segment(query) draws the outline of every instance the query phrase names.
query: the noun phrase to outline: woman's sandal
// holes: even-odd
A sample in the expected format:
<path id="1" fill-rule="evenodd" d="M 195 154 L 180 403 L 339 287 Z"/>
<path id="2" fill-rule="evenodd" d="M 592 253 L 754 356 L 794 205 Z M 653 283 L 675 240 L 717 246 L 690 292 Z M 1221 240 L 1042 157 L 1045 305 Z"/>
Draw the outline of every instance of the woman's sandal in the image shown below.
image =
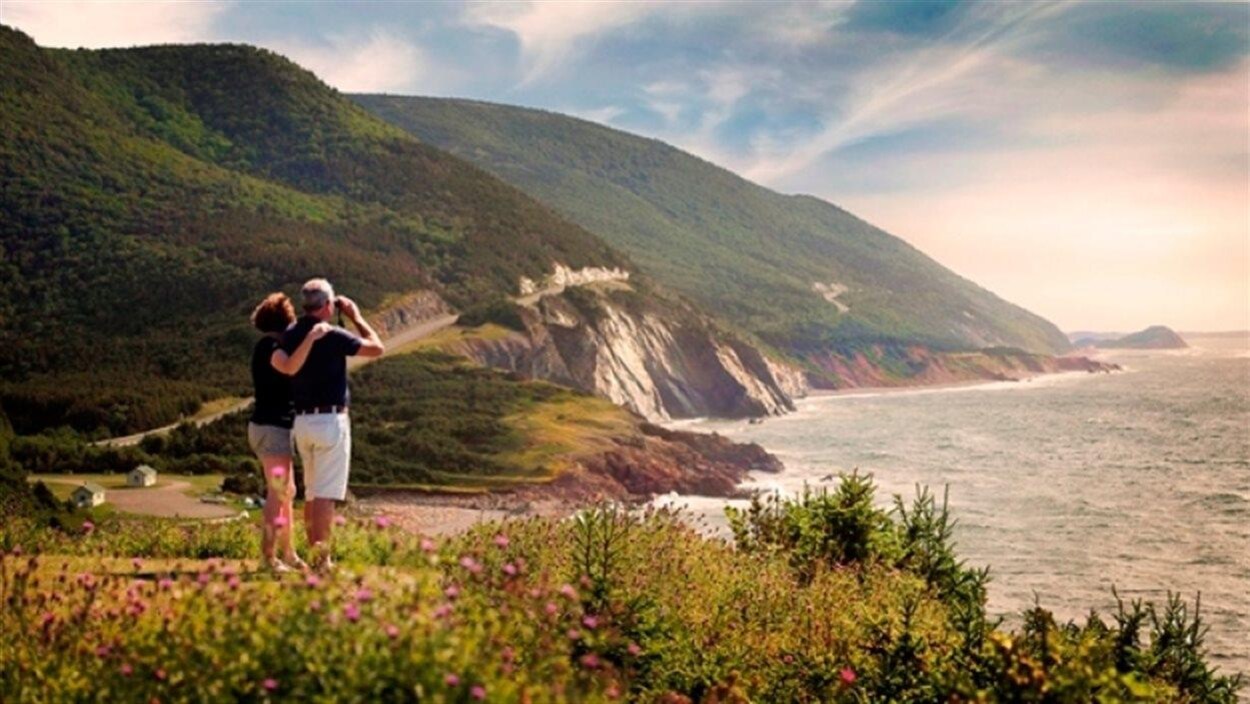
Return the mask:
<path id="1" fill-rule="evenodd" d="M 262 571 L 270 572 L 274 574 L 282 574 L 293 573 L 297 571 L 294 567 L 282 560 L 277 558 L 271 559 L 262 559 L 261 564 Z"/>

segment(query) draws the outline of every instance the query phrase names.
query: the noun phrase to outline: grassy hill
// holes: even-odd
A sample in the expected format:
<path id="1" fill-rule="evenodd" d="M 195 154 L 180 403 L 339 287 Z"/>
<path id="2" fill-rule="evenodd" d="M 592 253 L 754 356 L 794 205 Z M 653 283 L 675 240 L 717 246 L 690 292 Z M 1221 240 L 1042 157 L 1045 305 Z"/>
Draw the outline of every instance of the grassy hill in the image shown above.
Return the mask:
<path id="1" fill-rule="evenodd" d="M 204 399 L 246 393 L 245 360 L 252 341 L 245 315 L 264 292 L 292 288 L 312 274 L 326 275 L 370 309 L 411 290 L 433 288 L 460 308 L 514 293 L 520 276 L 540 279 L 557 260 L 572 267 L 624 265 L 625 259 L 589 233 L 489 174 L 376 119 L 299 67 L 268 51 L 236 45 L 167 46 L 103 51 L 42 50 L 22 33 L 0 26 L 0 398 L 19 434 L 65 424 L 89 433 L 119 433 L 158 425 L 191 411 Z"/>
<path id="2" fill-rule="evenodd" d="M 798 353 L 852 349 L 872 343 L 922 343 L 940 350 L 1004 346 L 1051 353 L 1070 349 L 1065 336 L 1049 322 L 963 279 L 899 239 L 816 197 L 780 195 L 666 144 L 555 113 L 474 101 L 358 94 L 352 98 L 368 110 L 429 143 L 469 159 L 528 192 L 629 254 L 647 273 L 779 348 Z"/>

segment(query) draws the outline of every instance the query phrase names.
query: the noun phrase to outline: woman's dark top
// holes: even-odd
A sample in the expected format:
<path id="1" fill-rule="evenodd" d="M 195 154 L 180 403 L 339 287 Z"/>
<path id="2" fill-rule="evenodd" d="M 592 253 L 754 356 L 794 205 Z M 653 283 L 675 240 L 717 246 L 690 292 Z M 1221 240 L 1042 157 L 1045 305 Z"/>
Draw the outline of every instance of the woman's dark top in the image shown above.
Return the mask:
<path id="1" fill-rule="evenodd" d="M 294 413 L 290 378 L 273 368 L 270 360 L 273 352 L 279 348 L 279 340 L 266 335 L 256 343 L 251 360 L 251 370 L 255 393 L 255 401 L 250 421 L 256 424 L 290 429 L 293 425 Z"/>

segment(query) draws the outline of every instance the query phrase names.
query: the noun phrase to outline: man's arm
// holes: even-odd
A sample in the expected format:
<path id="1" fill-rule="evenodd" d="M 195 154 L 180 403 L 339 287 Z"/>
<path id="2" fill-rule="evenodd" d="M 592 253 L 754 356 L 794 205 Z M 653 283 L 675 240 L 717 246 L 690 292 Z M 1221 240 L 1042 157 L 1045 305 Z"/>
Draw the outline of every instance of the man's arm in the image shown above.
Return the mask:
<path id="1" fill-rule="evenodd" d="M 362 343 L 356 354 L 362 357 L 381 357 L 385 351 L 385 347 L 377 333 L 364 319 L 355 303 L 351 299 L 338 295 L 337 300 L 342 311 L 352 322 L 359 334 Z"/>
<path id="2" fill-rule="evenodd" d="M 303 366 L 314 342 L 328 333 L 332 328 L 328 323 L 320 323 L 311 328 L 298 347 L 289 356 L 283 349 L 279 348 L 272 353 L 270 361 L 272 366 L 281 373 L 291 376 L 295 375 Z"/>

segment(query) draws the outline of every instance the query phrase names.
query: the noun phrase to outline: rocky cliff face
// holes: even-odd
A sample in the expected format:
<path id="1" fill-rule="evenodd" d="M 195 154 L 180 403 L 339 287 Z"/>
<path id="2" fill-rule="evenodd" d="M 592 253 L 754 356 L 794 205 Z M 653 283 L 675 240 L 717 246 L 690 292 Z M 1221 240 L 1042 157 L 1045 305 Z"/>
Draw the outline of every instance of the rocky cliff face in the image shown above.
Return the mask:
<path id="1" fill-rule="evenodd" d="M 427 290 L 414 292 L 394 301 L 390 302 L 369 319 L 382 338 L 386 339 L 424 322 L 452 314 L 453 310 L 438 294 Z"/>
<path id="2" fill-rule="evenodd" d="M 501 340 L 466 340 L 458 351 L 484 364 L 559 383 L 603 396 L 652 420 L 706 416 L 745 417 L 781 414 L 793 408 L 792 399 L 806 392 L 801 373 L 769 358 L 747 343 L 713 329 L 704 319 L 677 304 L 666 310 L 616 281 L 609 285 L 590 285 L 539 298 L 520 308 L 526 331 Z"/>
<path id="3" fill-rule="evenodd" d="M 938 352 L 922 346 L 892 347 L 877 345 L 846 354 L 825 354 L 808 356 L 808 361 L 822 373 L 812 376 L 813 385 L 823 388 L 842 388 L 916 386 L 982 380 L 1018 380 L 1038 375 L 1068 371 L 1107 372 L 1118 370 L 1118 365 L 1102 362 L 1079 356 L 1049 356 L 1002 348 L 971 352 Z"/>

